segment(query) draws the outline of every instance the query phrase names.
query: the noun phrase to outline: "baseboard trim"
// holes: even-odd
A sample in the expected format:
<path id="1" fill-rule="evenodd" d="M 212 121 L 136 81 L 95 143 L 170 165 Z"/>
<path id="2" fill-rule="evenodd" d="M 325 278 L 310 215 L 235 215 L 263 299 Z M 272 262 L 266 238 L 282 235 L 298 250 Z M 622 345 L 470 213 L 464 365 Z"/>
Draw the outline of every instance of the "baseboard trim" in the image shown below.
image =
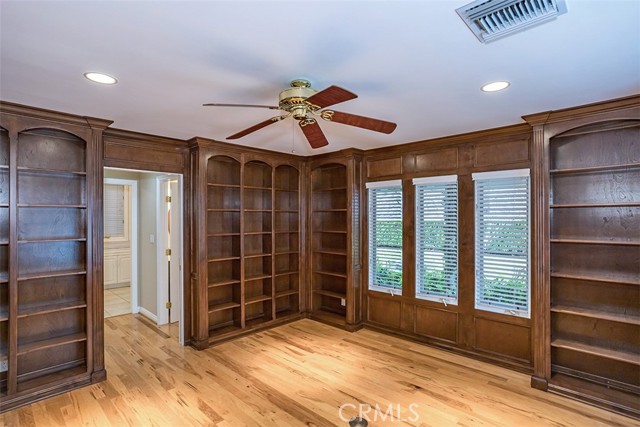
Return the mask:
<path id="1" fill-rule="evenodd" d="M 150 320 L 157 324 L 157 316 L 148 310 L 143 307 L 137 307 L 137 312 Z"/>

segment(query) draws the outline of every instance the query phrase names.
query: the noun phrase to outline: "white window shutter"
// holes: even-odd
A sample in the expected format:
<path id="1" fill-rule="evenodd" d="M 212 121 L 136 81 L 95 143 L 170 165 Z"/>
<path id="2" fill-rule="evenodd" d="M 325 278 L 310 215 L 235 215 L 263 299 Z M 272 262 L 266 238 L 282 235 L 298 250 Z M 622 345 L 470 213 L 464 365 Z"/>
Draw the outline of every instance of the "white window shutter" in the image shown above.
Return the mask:
<path id="1" fill-rule="evenodd" d="M 124 199 L 125 195 L 124 185 L 105 184 L 103 201 L 104 205 L 104 235 L 106 238 L 121 237 L 125 237 L 125 203 Z"/>
<path id="2" fill-rule="evenodd" d="M 457 176 L 446 176 L 414 179 L 415 190 L 416 262 L 416 297 L 456 305 L 458 296 L 458 197 Z"/>
<path id="3" fill-rule="evenodd" d="M 530 317 L 530 182 L 527 169 L 512 171 L 503 171 L 492 173 L 474 174 L 475 186 L 475 272 L 475 308 L 525 317 Z"/>
<path id="4" fill-rule="evenodd" d="M 368 192 L 369 256 L 369 289 L 396 294 L 400 294 L 402 289 L 402 193 L 401 180 L 367 183 Z"/>

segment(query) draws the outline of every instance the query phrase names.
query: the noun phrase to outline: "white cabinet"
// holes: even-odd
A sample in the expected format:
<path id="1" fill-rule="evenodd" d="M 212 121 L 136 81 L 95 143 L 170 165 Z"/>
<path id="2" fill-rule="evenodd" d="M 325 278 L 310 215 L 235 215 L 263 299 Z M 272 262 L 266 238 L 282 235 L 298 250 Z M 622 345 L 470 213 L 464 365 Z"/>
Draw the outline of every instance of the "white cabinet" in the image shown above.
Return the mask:
<path id="1" fill-rule="evenodd" d="M 104 285 L 106 289 L 129 285 L 131 281 L 131 253 L 130 249 L 111 249 L 105 248 L 104 253 Z"/>

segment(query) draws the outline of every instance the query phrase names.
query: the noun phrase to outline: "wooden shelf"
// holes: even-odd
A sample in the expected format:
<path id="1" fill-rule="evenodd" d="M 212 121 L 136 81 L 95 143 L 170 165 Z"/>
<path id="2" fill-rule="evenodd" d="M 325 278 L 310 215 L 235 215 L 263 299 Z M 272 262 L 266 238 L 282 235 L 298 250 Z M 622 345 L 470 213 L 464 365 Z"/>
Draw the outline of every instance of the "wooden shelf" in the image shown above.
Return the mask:
<path id="1" fill-rule="evenodd" d="M 240 307 L 240 303 L 235 302 L 231 301 L 233 302 L 220 303 L 215 305 L 209 306 L 208 312 L 211 313 L 235 308 Z"/>
<path id="2" fill-rule="evenodd" d="M 26 380 L 22 380 L 18 379 L 18 392 L 25 390 L 29 390 L 36 389 L 43 386 L 60 381 L 70 381 L 75 377 L 87 376 L 87 369 L 83 362 L 83 365 L 48 374 L 39 376 Z"/>
<path id="3" fill-rule="evenodd" d="M 8 273 L 6 272 L 0 272 L 0 284 L 3 283 L 7 283 L 8 281 Z"/>
<path id="4" fill-rule="evenodd" d="M 271 213 L 274 211 L 271 209 L 249 209 L 245 208 L 244 211 L 245 212 L 249 212 L 266 213 Z"/>
<path id="5" fill-rule="evenodd" d="M 9 320 L 8 319 L 8 310 L 6 309 L 0 309 L 0 322 Z"/>
<path id="6" fill-rule="evenodd" d="M 278 188 L 274 188 L 275 191 L 280 192 L 298 193 L 299 191 L 296 189 L 288 189 Z"/>
<path id="7" fill-rule="evenodd" d="M 20 244 L 37 243 L 42 243 L 63 242 L 85 242 L 88 240 L 85 238 L 51 238 L 53 239 L 41 238 L 43 239 L 38 239 L 18 240 L 19 245 Z"/>
<path id="8" fill-rule="evenodd" d="M 270 274 L 260 274 L 262 275 L 246 276 L 245 277 L 245 282 L 260 280 L 267 278 L 271 278 L 273 276 Z"/>
<path id="9" fill-rule="evenodd" d="M 231 285 L 239 285 L 240 283 L 240 279 L 232 279 L 234 280 L 229 280 L 211 283 L 208 284 L 208 288 L 213 288 Z"/>
<path id="10" fill-rule="evenodd" d="M 83 205 L 61 204 L 36 204 L 30 203 L 32 204 L 19 203 L 16 207 L 23 208 L 52 208 L 75 209 L 86 209 L 88 205 Z"/>
<path id="11" fill-rule="evenodd" d="M 42 168 L 35 168 L 22 166 L 18 166 L 17 169 L 19 172 L 23 172 L 41 174 L 45 174 L 68 175 L 73 175 L 86 176 L 86 171 L 74 171 L 54 169 Z"/>
<path id="12" fill-rule="evenodd" d="M 206 235 L 208 236 L 206 237 L 221 237 L 236 236 L 240 236 L 240 233 L 210 233 Z"/>
<path id="13" fill-rule="evenodd" d="M 0 203 L 0 208 L 8 208 L 9 206 L 9 204 L 3 203 L 1 205 Z"/>
<path id="14" fill-rule="evenodd" d="M 17 353 L 19 357 L 20 356 L 36 351 L 64 345 L 76 342 L 86 341 L 87 338 L 85 333 L 77 333 L 74 334 L 38 341 L 23 344 L 19 344 Z"/>
<path id="15" fill-rule="evenodd" d="M 5 169 L 9 169 L 9 165 L 0 164 L 0 170 Z"/>
<path id="16" fill-rule="evenodd" d="M 587 167 L 571 168 L 561 169 L 553 169 L 549 171 L 552 174 L 574 174 L 595 172 L 608 171 L 613 171 L 623 169 L 632 168 L 630 169 L 640 168 L 640 163 L 626 163 L 628 164 L 610 165 L 597 166 Z"/>
<path id="17" fill-rule="evenodd" d="M 67 302 L 62 302 L 30 305 L 21 307 L 18 307 L 18 318 L 22 318 L 31 316 L 63 311 L 68 310 L 86 308 L 87 306 L 86 301 L 65 301 Z"/>
<path id="18" fill-rule="evenodd" d="M 272 187 L 255 186 L 249 185 L 244 185 L 244 189 L 257 190 L 266 190 L 271 191 L 272 189 Z"/>
<path id="19" fill-rule="evenodd" d="M 599 319 L 612 321 L 640 326 L 640 315 L 620 313 L 607 312 L 595 309 L 565 305 L 558 305 L 551 307 L 551 312 L 560 313 Z"/>
<path id="20" fill-rule="evenodd" d="M 240 209 L 235 209 L 217 208 L 208 208 L 207 211 L 210 212 L 240 212 Z"/>
<path id="21" fill-rule="evenodd" d="M 334 277 L 347 278 L 347 274 L 345 273 L 340 273 L 327 271 L 321 270 L 314 270 L 313 273 L 318 274 L 332 276 Z"/>
<path id="22" fill-rule="evenodd" d="M 578 280 L 589 281 L 627 285 L 640 285 L 640 281 L 636 282 L 632 282 L 623 280 L 607 278 L 601 278 L 592 276 L 588 276 L 571 274 L 557 273 L 553 272 L 549 275 L 553 278 L 562 278 Z"/>
<path id="23" fill-rule="evenodd" d="M 313 233 L 318 233 L 335 234 L 347 234 L 347 231 L 345 230 L 313 230 Z"/>
<path id="24" fill-rule="evenodd" d="M 211 258 L 206 261 L 210 262 L 228 261 L 230 260 L 238 260 L 241 258 L 238 256 L 228 256 L 230 257 L 225 257 Z"/>
<path id="25" fill-rule="evenodd" d="M 211 183 L 210 182 L 206 184 L 211 187 L 231 188 L 240 188 L 240 185 L 238 184 L 229 184 Z"/>
<path id="26" fill-rule="evenodd" d="M 295 250 L 297 251 L 286 251 L 276 252 L 275 255 L 286 255 L 299 254 L 299 251 Z"/>
<path id="27" fill-rule="evenodd" d="M 22 281 L 35 279 L 59 277 L 78 275 L 86 274 L 86 270 L 69 270 L 65 271 L 61 271 L 51 272 L 43 273 L 45 272 L 27 274 L 18 277 L 18 281 Z"/>
<path id="28" fill-rule="evenodd" d="M 296 271 L 290 271 L 275 273 L 274 276 L 277 277 L 285 276 L 289 275 L 298 274 L 299 272 L 299 270 L 294 270 Z"/>
<path id="29" fill-rule="evenodd" d="M 611 207 L 640 207 L 640 202 L 629 202 L 627 203 L 590 203 L 568 204 L 553 204 L 549 207 L 553 209 L 560 208 L 588 208 Z"/>
<path id="30" fill-rule="evenodd" d="M 559 239 L 553 238 L 549 240 L 551 243 L 582 244 L 607 245 L 633 246 L 640 246 L 640 241 L 609 241 L 599 240 L 577 239 Z"/>
<path id="31" fill-rule="evenodd" d="M 266 295 L 259 295 L 257 296 L 245 298 L 245 305 L 247 305 L 265 301 L 273 299 L 271 298 L 273 297 Z"/>
<path id="32" fill-rule="evenodd" d="M 313 213 L 322 213 L 341 212 L 347 212 L 347 209 L 345 208 L 340 208 L 338 209 L 315 209 L 314 208 Z"/>
<path id="33" fill-rule="evenodd" d="M 317 294 L 338 299 L 346 299 L 346 294 L 325 290 L 315 290 L 313 291 L 316 295 Z"/>
<path id="34" fill-rule="evenodd" d="M 273 233 L 270 231 L 252 231 L 250 232 L 245 232 L 244 235 L 269 235 Z"/>
<path id="35" fill-rule="evenodd" d="M 291 289 L 289 290 L 288 290 L 276 292 L 275 297 L 276 298 L 284 297 L 292 295 L 296 295 L 299 294 L 299 291 L 295 289 Z"/>
<path id="36" fill-rule="evenodd" d="M 556 338 L 551 341 L 551 346 L 557 348 L 561 348 L 583 353 L 636 365 L 640 366 L 640 354 L 619 350 L 615 350 L 603 347 L 583 343 L 573 340 Z"/>
<path id="37" fill-rule="evenodd" d="M 322 254 L 335 255 L 342 256 L 346 256 L 347 254 L 345 250 L 316 250 L 312 252 L 315 253 Z"/>
<path id="38" fill-rule="evenodd" d="M 258 258 L 265 257 L 269 257 L 273 255 L 270 253 L 260 253 L 258 254 L 245 254 L 245 259 Z"/>
<path id="39" fill-rule="evenodd" d="M 637 393 L 624 391 L 614 388 L 608 383 L 590 381 L 590 380 L 562 373 L 553 373 L 549 382 L 550 388 L 556 392 L 586 401 L 609 410 L 612 409 L 627 416 L 631 416 L 637 418 L 640 414 L 640 403 L 637 396 Z"/>
<path id="40" fill-rule="evenodd" d="M 275 213 L 299 213 L 299 210 L 290 210 L 276 209 L 272 211 Z"/>
<path id="41" fill-rule="evenodd" d="M 8 245 L 9 243 L 9 241 L 7 240 L 0 240 L 0 245 Z"/>
<path id="42" fill-rule="evenodd" d="M 337 187 L 323 188 L 317 188 L 311 190 L 314 192 L 322 192 L 341 191 L 345 191 L 347 190 L 347 186 L 341 186 Z"/>
<path id="43" fill-rule="evenodd" d="M 277 230 L 273 232 L 276 234 L 298 234 L 299 232 L 299 230 L 283 231 L 282 231 Z"/>

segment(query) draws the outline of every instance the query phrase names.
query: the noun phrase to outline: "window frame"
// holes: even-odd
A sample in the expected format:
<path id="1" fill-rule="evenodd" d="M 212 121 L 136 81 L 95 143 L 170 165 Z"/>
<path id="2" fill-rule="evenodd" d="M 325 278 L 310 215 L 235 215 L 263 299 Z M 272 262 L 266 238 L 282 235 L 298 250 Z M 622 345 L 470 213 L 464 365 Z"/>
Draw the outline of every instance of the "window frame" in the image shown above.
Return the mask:
<path id="1" fill-rule="evenodd" d="M 415 275 L 414 274 L 415 298 L 418 299 L 432 301 L 441 303 L 445 305 L 452 305 L 457 306 L 459 298 L 459 261 L 460 257 L 459 250 L 459 216 L 460 212 L 459 205 L 459 188 L 458 183 L 459 179 L 458 175 L 442 175 L 437 176 L 417 178 L 413 179 L 414 191 L 414 229 Z M 418 202 L 418 187 L 422 185 L 431 185 L 434 184 L 455 184 L 455 236 L 456 240 L 455 245 L 455 296 L 445 296 L 425 293 L 420 291 L 419 270 L 420 272 L 420 257 L 419 252 L 421 245 L 419 241 L 420 228 L 419 223 L 419 210 L 421 206 Z"/>
<path id="2" fill-rule="evenodd" d="M 496 171 L 473 173 L 472 178 L 474 182 L 474 225 L 475 229 L 474 244 L 474 309 L 479 310 L 531 319 L 532 292 L 532 270 L 531 259 L 532 237 L 531 231 L 532 225 L 531 217 L 532 207 L 530 168 L 516 169 Z M 527 269 L 526 273 L 527 281 L 526 297 L 527 301 L 526 305 L 526 309 L 515 307 L 508 308 L 503 306 L 487 304 L 483 301 L 479 301 L 479 296 L 481 291 L 479 281 L 479 259 L 480 251 L 478 247 L 478 241 L 480 234 L 480 230 L 479 209 L 478 204 L 480 201 L 478 195 L 479 188 L 478 181 L 485 181 L 510 178 L 526 178 L 526 191 L 527 203 L 526 216 L 527 226 L 526 265 Z"/>
<path id="3" fill-rule="evenodd" d="M 393 180 L 369 182 L 365 184 L 367 191 L 367 204 L 369 221 L 368 222 L 367 239 L 368 237 L 367 246 L 368 251 L 367 256 L 368 268 L 367 281 L 367 290 L 386 293 L 393 295 L 401 295 L 403 290 L 403 253 L 404 249 L 403 232 L 403 216 L 404 198 L 402 180 L 397 180 Z M 372 262 L 372 258 L 376 252 L 374 245 L 374 237 L 373 239 L 374 228 L 371 223 L 374 219 L 372 208 L 372 190 L 387 189 L 395 189 L 399 190 L 401 206 L 400 207 L 400 220 L 401 222 L 400 235 L 401 242 L 400 247 L 400 266 L 401 278 L 399 287 L 393 286 L 386 286 L 373 283 L 377 262 Z"/>

